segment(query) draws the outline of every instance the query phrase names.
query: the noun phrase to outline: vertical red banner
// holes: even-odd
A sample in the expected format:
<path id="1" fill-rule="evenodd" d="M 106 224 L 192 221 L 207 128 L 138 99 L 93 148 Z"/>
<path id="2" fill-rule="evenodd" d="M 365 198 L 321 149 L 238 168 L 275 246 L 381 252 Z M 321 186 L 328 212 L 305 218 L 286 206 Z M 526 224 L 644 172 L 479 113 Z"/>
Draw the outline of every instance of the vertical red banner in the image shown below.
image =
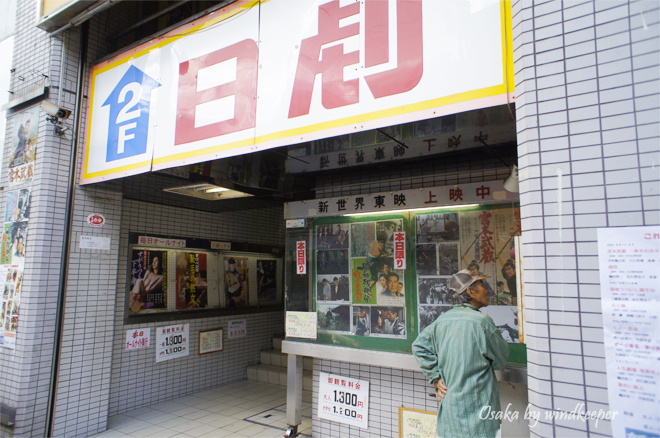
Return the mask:
<path id="1" fill-rule="evenodd" d="M 406 269 L 406 264 L 405 239 L 405 232 L 394 232 L 394 265 L 395 269 Z"/>
<path id="2" fill-rule="evenodd" d="M 307 274 L 306 263 L 306 241 L 297 241 L 296 244 L 297 274 Z"/>

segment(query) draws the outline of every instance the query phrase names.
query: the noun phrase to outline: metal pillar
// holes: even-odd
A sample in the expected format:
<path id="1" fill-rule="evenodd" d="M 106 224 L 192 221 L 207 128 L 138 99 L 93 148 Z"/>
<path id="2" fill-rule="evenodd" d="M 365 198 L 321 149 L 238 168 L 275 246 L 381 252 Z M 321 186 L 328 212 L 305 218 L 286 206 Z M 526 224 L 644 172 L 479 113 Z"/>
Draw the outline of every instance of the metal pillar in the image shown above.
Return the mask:
<path id="1" fill-rule="evenodd" d="M 294 437 L 298 436 L 298 427 L 302 421 L 302 402 L 303 380 L 303 356 L 288 354 L 287 373 L 287 405 L 286 420 L 288 427 L 284 437 Z"/>

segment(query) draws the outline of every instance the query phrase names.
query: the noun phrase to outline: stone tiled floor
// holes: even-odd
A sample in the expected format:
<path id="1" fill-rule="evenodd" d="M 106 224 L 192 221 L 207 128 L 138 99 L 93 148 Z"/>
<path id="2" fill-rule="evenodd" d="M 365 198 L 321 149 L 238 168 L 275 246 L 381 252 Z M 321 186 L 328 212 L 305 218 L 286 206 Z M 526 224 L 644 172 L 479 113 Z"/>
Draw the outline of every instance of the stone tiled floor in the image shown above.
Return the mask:
<path id="1" fill-rule="evenodd" d="M 108 418 L 108 430 L 93 438 L 110 438 L 133 437 L 137 438 L 204 437 L 232 438 L 253 437 L 271 438 L 282 437 L 286 428 L 286 387 L 247 380 L 211 389 L 188 396 L 152 405 Z M 298 430 L 304 435 L 311 436 L 312 430 L 312 395 L 310 391 L 303 391 L 303 421 Z"/>

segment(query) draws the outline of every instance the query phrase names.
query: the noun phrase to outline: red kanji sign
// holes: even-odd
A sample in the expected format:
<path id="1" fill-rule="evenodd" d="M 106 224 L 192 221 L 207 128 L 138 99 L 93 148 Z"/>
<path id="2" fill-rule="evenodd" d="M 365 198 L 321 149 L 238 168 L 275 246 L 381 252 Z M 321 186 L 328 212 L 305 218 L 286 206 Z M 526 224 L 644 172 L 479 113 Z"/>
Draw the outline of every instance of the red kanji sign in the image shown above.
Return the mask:
<path id="1" fill-rule="evenodd" d="M 394 232 L 394 263 L 395 269 L 406 269 L 405 236 L 405 232 Z"/>

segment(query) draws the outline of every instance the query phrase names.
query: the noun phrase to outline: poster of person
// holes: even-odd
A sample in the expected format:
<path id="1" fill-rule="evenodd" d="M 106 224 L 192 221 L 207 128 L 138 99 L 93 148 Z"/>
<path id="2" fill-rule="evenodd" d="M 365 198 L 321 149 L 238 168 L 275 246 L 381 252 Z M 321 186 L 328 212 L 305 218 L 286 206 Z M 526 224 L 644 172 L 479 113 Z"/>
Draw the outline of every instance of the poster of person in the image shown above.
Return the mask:
<path id="1" fill-rule="evenodd" d="M 355 335 L 360 336 L 369 336 L 370 332 L 371 322 L 370 308 L 366 306 L 353 306 L 352 310 L 353 314 L 352 319 L 352 325 L 351 330 Z"/>
<path id="2" fill-rule="evenodd" d="M 189 309 L 208 308 L 208 295 L 207 254 L 203 253 L 181 252 L 176 252 L 176 310 Z"/>
<path id="3" fill-rule="evenodd" d="M 458 272 L 459 260 L 458 251 L 459 253 L 458 243 L 438 243 L 438 275 L 448 275 L 450 276 Z"/>
<path id="4" fill-rule="evenodd" d="M 349 224 L 337 224 L 335 225 L 324 225 L 316 227 L 317 235 L 317 250 L 340 249 L 348 249 L 349 241 Z"/>
<path id="5" fill-rule="evenodd" d="M 441 315 L 446 312 L 450 310 L 454 306 L 436 305 L 420 305 L 419 308 L 419 332 L 421 333 L 424 329 L 430 325 Z"/>
<path id="6" fill-rule="evenodd" d="M 4 231 L 2 239 L 2 252 L 0 255 L 0 264 L 20 264 L 24 261 L 26 244 L 27 244 L 27 232 L 28 230 L 27 221 L 22 222 L 6 223 L 4 225 Z"/>
<path id="7" fill-rule="evenodd" d="M 136 249 L 132 251 L 131 258 L 130 293 L 129 302 L 129 312 L 132 313 L 155 310 L 167 310 L 167 251 L 156 251 L 148 249 Z"/>
<path id="8" fill-rule="evenodd" d="M 385 306 L 405 306 L 404 275 L 404 270 L 389 270 L 389 268 L 386 264 L 383 271 L 379 273 L 377 288 L 378 293 L 377 304 Z"/>
<path id="9" fill-rule="evenodd" d="M 317 301 L 338 301 L 349 302 L 350 300 L 348 275 L 326 275 L 322 276 L 317 276 Z"/>
<path id="10" fill-rule="evenodd" d="M 20 190 L 12 191 L 7 193 L 5 208 L 5 223 L 10 222 L 10 223 L 21 222 L 29 220 L 30 208 L 30 197 L 31 189 L 22 189 Z"/>
<path id="11" fill-rule="evenodd" d="M 257 260 L 257 296 L 259 302 L 269 302 L 276 301 L 277 297 L 277 260 Z"/>
<path id="12" fill-rule="evenodd" d="M 349 272 L 348 265 L 348 250 L 321 250 L 317 252 L 317 274 L 346 274 Z"/>
<path id="13" fill-rule="evenodd" d="M 396 220 L 376 221 L 376 238 L 378 242 L 384 242 L 384 250 L 388 257 L 393 257 L 394 251 L 394 233 L 403 230 L 403 224 L 401 219 Z M 393 267 L 392 263 L 389 264 Z"/>
<path id="14" fill-rule="evenodd" d="M 370 308 L 371 312 L 371 336 L 395 338 L 406 338 L 405 311 L 405 307 L 389 307 L 373 306 Z"/>
<path id="15" fill-rule="evenodd" d="M 497 288 L 498 304 L 507 305 L 517 305 L 517 289 L 516 256 L 514 246 L 514 237 L 521 235 L 520 208 L 501 208 L 492 211 L 492 218 L 494 225 L 494 243 L 496 255 L 496 284 Z"/>
<path id="16" fill-rule="evenodd" d="M 425 243 L 449 241 L 458 241 L 460 237 L 459 217 L 458 213 L 434 213 L 432 214 L 416 215 L 416 222 L 417 244 Z"/>
<path id="17" fill-rule="evenodd" d="M 437 275 L 437 252 L 436 244 L 430 243 L 432 244 L 416 244 L 416 273 L 419 275 Z"/>
<path id="18" fill-rule="evenodd" d="M 20 284 L 22 280 L 22 266 L 18 265 L 13 265 L 9 266 L 4 266 L 0 268 L 0 291 L 2 291 L 0 303 L 0 324 L 3 324 L 0 328 L 0 346 L 11 349 L 15 349 L 15 342 L 18 325 L 18 318 L 20 311 Z"/>
<path id="19" fill-rule="evenodd" d="M 509 343 L 519 343 L 518 307 L 512 306 L 506 306 L 501 305 L 497 306 L 489 306 L 481 310 L 490 316 L 493 320 L 496 326 L 501 332 L 505 340 Z"/>
<path id="20" fill-rule="evenodd" d="M 225 276 L 224 274 L 226 307 L 244 307 L 248 305 L 249 290 L 248 263 L 249 259 L 246 257 L 238 257 L 224 256 L 224 262 Z"/>
<path id="21" fill-rule="evenodd" d="M 453 298 L 449 288 L 449 281 L 452 277 L 418 277 L 418 302 L 420 305 L 427 304 L 432 304 L 436 305 L 440 304 L 449 305 L 453 305 Z"/>
<path id="22" fill-rule="evenodd" d="M 483 280 L 483 284 L 488 292 L 489 301 L 491 305 L 496 305 L 497 301 L 495 291 L 495 262 L 496 258 L 493 226 L 492 219 L 493 216 L 491 210 L 477 210 L 473 211 L 462 212 L 460 219 L 460 269 L 469 269 L 473 276 L 480 275 L 490 275 L 491 277 Z"/>
<path id="23" fill-rule="evenodd" d="M 38 130 L 40 110 L 40 106 L 35 106 L 19 113 L 14 116 L 14 125 L 11 148 L 8 162 L 9 172 L 9 186 L 15 185 L 31 181 L 34 173 L 34 164 L 38 135 Z"/>
<path id="24" fill-rule="evenodd" d="M 351 317 L 350 305 L 322 304 L 317 305 L 317 313 L 318 323 L 317 327 L 319 332 L 335 332 L 350 333 Z"/>
<path id="25" fill-rule="evenodd" d="M 352 223 L 350 227 L 351 241 L 351 257 L 367 257 L 370 246 L 376 239 L 376 228 L 374 222 L 363 222 L 359 223 Z"/>

